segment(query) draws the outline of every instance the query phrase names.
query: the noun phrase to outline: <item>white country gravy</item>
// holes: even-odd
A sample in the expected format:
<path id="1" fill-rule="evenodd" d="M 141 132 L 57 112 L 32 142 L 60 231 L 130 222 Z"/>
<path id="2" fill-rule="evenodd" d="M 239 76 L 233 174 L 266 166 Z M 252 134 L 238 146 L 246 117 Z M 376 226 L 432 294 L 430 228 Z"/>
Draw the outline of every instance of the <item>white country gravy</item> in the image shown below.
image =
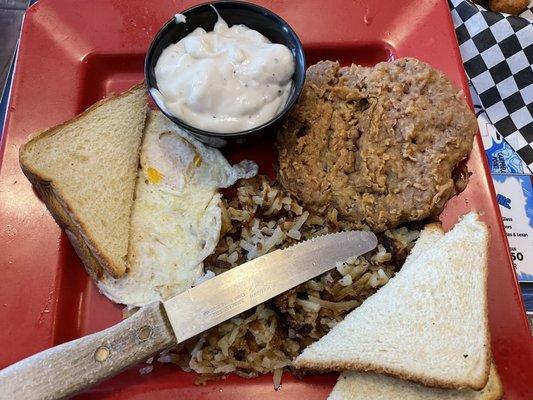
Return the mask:
<path id="1" fill-rule="evenodd" d="M 259 126 L 276 116 L 284 107 L 293 87 L 292 77 L 295 69 L 295 62 L 291 51 L 284 45 L 272 43 L 260 33 L 243 25 L 229 26 L 219 15 L 214 28 L 210 33 L 199 27 L 180 41 L 165 48 L 157 62 L 155 69 L 155 75 L 159 91 L 152 89 L 152 94 L 160 106 L 168 112 L 194 127 L 215 132 L 238 132 Z"/>

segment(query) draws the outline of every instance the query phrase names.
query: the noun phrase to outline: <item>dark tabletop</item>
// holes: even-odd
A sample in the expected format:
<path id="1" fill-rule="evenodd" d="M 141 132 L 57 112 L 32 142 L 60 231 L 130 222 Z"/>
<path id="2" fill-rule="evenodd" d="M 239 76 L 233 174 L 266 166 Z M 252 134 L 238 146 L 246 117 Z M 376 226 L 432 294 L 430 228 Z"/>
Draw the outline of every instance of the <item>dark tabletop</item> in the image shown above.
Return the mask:
<path id="1" fill-rule="evenodd" d="M 30 3 L 31 0 L 0 0 L 0 36 L 1 40 L 0 47 L 0 94 L 3 94 L 0 104 L 0 136 L 2 131 L 5 114 L 7 100 L 10 84 L 10 71 L 12 67 L 15 52 L 19 37 L 21 24 L 25 11 Z M 31 3 L 36 2 L 34 0 Z"/>

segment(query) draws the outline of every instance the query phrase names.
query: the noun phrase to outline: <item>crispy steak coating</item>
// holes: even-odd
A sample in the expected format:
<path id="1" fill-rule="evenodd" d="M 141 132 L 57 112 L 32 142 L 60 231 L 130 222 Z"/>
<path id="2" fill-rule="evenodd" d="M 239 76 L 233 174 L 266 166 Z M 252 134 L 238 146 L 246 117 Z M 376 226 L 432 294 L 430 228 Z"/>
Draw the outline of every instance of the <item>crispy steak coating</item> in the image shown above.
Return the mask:
<path id="1" fill-rule="evenodd" d="M 308 206 L 323 211 L 334 207 L 342 217 L 360 225 L 368 225 L 372 230 L 380 232 L 406 222 L 419 220 L 440 214 L 445 202 L 457 192 L 453 172 L 460 161 L 466 158 L 471 149 L 477 128 L 476 118 L 468 107 L 462 95 L 444 75 L 421 61 L 409 58 L 404 58 L 389 62 L 382 62 L 371 68 L 358 66 L 340 67 L 338 63 L 327 61 L 313 65 L 308 69 L 306 83 L 300 99 L 281 129 L 278 138 L 280 179 L 285 188 Z"/>
<path id="2" fill-rule="evenodd" d="M 516 15 L 520 14 L 527 9 L 529 4 L 529 0 L 489 0 L 489 8 L 491 11 L 498 12 L 506 13 Z"/>

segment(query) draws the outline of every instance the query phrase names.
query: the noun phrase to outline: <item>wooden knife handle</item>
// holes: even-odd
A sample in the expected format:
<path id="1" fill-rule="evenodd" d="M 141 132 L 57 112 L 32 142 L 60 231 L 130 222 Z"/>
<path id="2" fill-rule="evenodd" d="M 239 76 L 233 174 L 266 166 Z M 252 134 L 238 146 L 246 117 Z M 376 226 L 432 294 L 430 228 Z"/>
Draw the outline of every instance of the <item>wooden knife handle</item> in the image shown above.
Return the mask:
<path id="1" fill-rule="evenodd" d="M 22 399 L 26 400 L 37 399 L 55 399 L 67 397 L 83 390 L 118 373 L 126 368 L 144 360 L 176 343 L 175 337 L 165 314 L 162 303 L 157 302 L 142 308 L 129 318 L 114 326 L 105 330 L 49 349 L 16 363 L 0 371 L 0 398 L 5 399 Z"/>

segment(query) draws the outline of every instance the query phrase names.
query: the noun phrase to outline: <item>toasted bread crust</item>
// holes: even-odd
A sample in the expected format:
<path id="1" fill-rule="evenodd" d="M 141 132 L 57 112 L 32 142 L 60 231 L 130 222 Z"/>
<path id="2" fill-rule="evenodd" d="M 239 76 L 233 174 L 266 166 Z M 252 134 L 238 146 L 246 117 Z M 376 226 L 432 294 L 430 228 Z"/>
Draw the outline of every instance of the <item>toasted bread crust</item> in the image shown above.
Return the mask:
<path id="1" fill-rule="evenodd" d="M 336 361 L 326 362 L 317 362 L 302 360 L 294 364 L 296 368 L 305 370 L 325 372 L 350 370 L 348 371 L 369 372 L 377 373 L 401 379 L 426 386 L 431 387 L 447 389 L 461 389 L 470 388 L 476 390 L 480 390 L 484 388 L 488 380 L 488 374 L 483 379 L 473 383 L 469 381 L 458 381 L 442 380 L 436 379 L 422 375 L 417 375 L 409 373 L 401 369 L 390 368 L 377 364 L 370 364 L 354 362 L 340 362 Z"/>
<path id="2" fill-rule="evenodd" d="M 57 223 L 64 229 L 70 241 L 92 279 L 98 281 L 102 275 L 104 270 L 117 279 L 126 272 L 125 266 L 118 265 L 106 257 L 100 248 L 97 241 L 93 238 L 59 189 L 55 186 L 52 178 L 32 169 L 30 165 L 25 162 L 25 151 L 29 145 L 43 138 L 55 135 L 60 129 L 80 119 L 111 99 L 127 95 L 133 92 L 146 87 L 144 81 L 137 84 L 124 93 L 116 94 L 101 100 L 94 104 L 72 119 L 48 129 L 35 136 L 19 148 L 19 163 L 24 174 L 37 190 L 45 204 Z"/>
<path id="3" fill-rule="evenodd" d="M 494 361 L 490 361 L 490 366 L 492 374 L 492 379 L 489 380 L 486 387 L 484 389 L 485 393 L 487 397 L 486 400 L 498 400 L 502 398 L 504 393 L 503 386 L 500 378 Z"/>
<path id="4" fill-rule="evenodd" d="M 60 227 L 64 229 L 77 254 L 82 261 L 88 273 L 95 281 L 98 281 L 104 270 L 109 271 L 113 270 L 101 254 L 95 254 L 91 251 L 91 247 L 97 251 L 97 246 L 94 245 L 90 247 L 90 238 L 82 235 L 83 227 L 76 219 L 75 214 L 69 208 L 63 197 L 56 189 L 51 181 L 44 180 L 30 171 L 21 163 L 22 171 L 34 186 L 50 212 Z"/>
<path id="5" fill-rule="evenodd" d="M 460 390 L 423 387 L 422 385 L 409 383 L 407 386 L 406 381 L 395 378 L 390 378 L 380 374 L 361 372 L 350 372 L 341 374 L 336 385 L 328 399 L 345 400 L 354 398 L 359 399 L 386 399 L 393 399 L 397 398 L 406 399 L 412 399 L 420 397 L 426 399 L 432 397 L 436 399 L 465 399 L 500 400 L 503 394 L 503 388 L 494 361 L 491 361 L 490 374 L 486 385 L 481 391 L 475 391 L 469 388 Z"/>
<path id="6" fill-rule="evenodd" d="M 293 361 L 293 365 L 297 368 L 306 370 L 322 372 L 350 370 L 350 371 L 373 372 L 409 381 L 431 387 L 447 389 L 461 389 L 470 388 L 474 390 L 482 390 L 487 384 L 492 360 L 490 348 L 491 341 L 489 327 L 487 317 L 485 325 L 485 344 L 487 353 L 484 361 L 484 365 L 480 366 L 483 372 L 476 379 L 472 376 L 468 376 L 461 380 L 453 380 L 437 379 L 421 374 L 417 374 L 411 373 L 400 368 L 395 368 L 381 365 L 378 363 L 362 363 L 354 360 L 350 361 L 331 360 L 329 361 L 320 361 L 298 358 Z M 490 242 L 490 232 L 486 225 L 483 225 L 487 233 L 486 240 L 484 244 L 485 250 L 484 254 L 487 256 Z M 482 301 L 484 314 L 488 316 L 488 299 L 486 291 Z M 434 223 L 424 228 L 433 231 L 442 231 L 440 224 Z M 488 275 L 488 268 L 485 268 L 483 278 L 487 283 Z"/>
<path id="7" fill-rule="evenodd" d="M 486 363 L 484 367 L 485 374 L 487 377 L 483 383 L 483 387 L 486 385 L 490 371 L 491 365 L 495 365 L 492 361 L 491 338 L 490 329 L 488 319 L 488 294 L 486 290 L 483 300 L 484 315 L 487 316 L 485 324 L 485 342 L 488 347 L 488 355 L 486 358 Z M 484 254 L 488 257 L 490 240 L 491 240 L 491 234 L 489 229 L 487 225 L 484 226 L 487 232 L 487 239 L 485 243 L 485 250 Z M 488 289 L 488 258 L 485 262 L 487 266 L 484 270 L 484 274 L 483 278 L 486 286 Z M 498 376 L 498 383 L 501 385 L 498 374 L 495 375 Z M 483 214 L 478 213 L 478 219 Z M 476 388 L 479 390 L 482 388 Z"/>

